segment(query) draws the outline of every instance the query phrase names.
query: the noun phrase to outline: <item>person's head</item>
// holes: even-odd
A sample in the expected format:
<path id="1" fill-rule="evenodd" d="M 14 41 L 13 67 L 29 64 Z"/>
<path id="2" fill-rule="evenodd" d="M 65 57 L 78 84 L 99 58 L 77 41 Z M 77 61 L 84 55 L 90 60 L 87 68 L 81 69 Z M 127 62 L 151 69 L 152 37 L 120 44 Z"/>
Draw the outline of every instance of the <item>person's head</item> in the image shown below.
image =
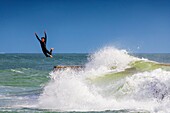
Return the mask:
<path id="1" fill-rule="evenodd" d="M 45 42 L 45 38 L 43 36 L 41 39 L 42 42 Z"/>

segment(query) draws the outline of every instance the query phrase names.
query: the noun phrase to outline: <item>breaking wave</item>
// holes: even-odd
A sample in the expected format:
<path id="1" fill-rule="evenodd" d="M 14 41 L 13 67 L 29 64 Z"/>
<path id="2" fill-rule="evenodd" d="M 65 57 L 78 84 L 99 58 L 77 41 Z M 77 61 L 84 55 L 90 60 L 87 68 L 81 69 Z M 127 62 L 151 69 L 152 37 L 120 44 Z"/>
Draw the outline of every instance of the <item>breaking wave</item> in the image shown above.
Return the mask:
<path id="1" fill-rule="evenodd" d="M 57 70 L 50 73 L 51 75 L 51 79 L 49 83 L 44 87 L 44 90 L 39 99 L 38 107 L 40 108 L 61 110 L 64 111 L 94 111 L 117 110 L 126 110 L 124 109 L 133 110 L 142 110 L 152 112 L 163 112 L 167 113 L 170 109 L 170 71 L 167 70 L 168 66 L 165 69 L 160 66 L 157 66 L 157 63 L 144 59 L 142 59 L 129 55 L 127 51 L 123 50 L 119 50 L 113 47 L 106 47 L 93 54 L 89 57 L 89 62 L 86 64 L 84 69 L 80 70 L 71 69 L 69 68 L 61 70 Z M 143 64 L 143 62 L 147 62 L 147 70 L 146 68 L 146 64 Z M 139 64 L 134 65 L 135 61 Z M 143 61 L 142 63 L 139 61 Z"/>

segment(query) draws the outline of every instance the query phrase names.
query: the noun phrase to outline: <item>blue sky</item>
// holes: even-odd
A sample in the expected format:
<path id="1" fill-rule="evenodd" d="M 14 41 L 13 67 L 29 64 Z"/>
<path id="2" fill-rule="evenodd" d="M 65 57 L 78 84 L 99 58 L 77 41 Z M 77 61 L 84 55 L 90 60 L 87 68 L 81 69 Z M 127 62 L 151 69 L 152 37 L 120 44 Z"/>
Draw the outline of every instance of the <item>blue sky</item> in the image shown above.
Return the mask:
<path id="1" fill-rule="evenodd" d="M 0 47 L 0 52 L 11 53 L 41 53 L 40 45 L 34 35 L 36 31 L 39 37 L 43 36 L 44 29 L 47 33 L 48 38 L 47 43 L 47 48 L 53 47 L 55 48 L 54 53 L 84 53 L 93 52 L 97 49 L 99 49 L 107 45 L 114 46 L 125 49 L 132 52 L 144 53 L 170 53 L 170 0 L 0 0 L 0 38 L 1 42 Z"/>

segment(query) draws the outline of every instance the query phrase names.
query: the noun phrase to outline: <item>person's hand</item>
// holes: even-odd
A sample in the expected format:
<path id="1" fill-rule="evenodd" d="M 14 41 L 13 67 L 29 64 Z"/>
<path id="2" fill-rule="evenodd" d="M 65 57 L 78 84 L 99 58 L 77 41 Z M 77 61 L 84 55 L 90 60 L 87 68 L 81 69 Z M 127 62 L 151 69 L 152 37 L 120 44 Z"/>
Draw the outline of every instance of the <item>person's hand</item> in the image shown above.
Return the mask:
<path id="1" fill-rule="evenodd" d="M 46 31 L 43 32 L 46 33 Z"/>

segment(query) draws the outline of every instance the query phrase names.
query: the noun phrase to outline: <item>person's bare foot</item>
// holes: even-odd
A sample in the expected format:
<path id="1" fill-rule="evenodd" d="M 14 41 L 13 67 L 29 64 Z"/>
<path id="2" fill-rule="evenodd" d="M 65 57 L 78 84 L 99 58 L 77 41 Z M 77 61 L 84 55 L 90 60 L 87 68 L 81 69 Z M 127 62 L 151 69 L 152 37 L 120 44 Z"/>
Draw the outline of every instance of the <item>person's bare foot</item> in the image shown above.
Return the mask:
<path id="1" fill-rule="evenodd" d="M 54 50 L 54 48 L 51 48 L 51 50 Z"/>
<path id="2" fill-rule="evenodd" d="M 53 58 L 52 54 L 51 56 L 50 54 L 50 58 Z"/>

